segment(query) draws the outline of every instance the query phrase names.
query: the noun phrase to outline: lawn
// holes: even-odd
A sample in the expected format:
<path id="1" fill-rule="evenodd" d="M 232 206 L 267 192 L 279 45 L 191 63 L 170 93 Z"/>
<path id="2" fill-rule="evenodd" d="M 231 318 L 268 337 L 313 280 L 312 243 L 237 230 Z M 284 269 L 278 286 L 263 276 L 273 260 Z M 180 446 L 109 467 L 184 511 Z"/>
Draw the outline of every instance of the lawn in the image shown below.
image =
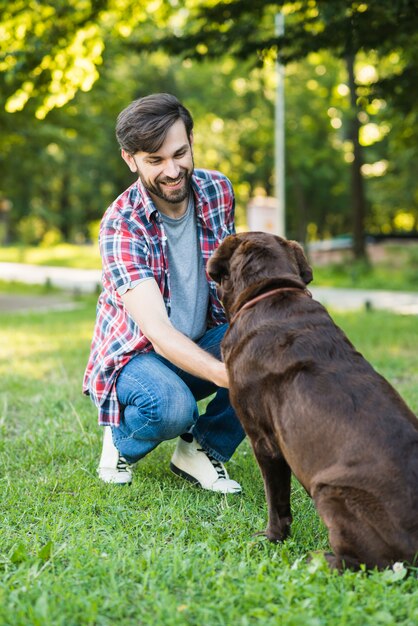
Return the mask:
<path id="1" fill-rule="evenodd" d="M 101 269 L 101 263 L 98 245 L 76 245 L 63 243 L 55 246 L 46 247 L 38 246 L 31 247 L 15 246 L 0 247 L 0 262 L 15 263 L 24 263 L 38 265 L 81 268 L 82 269 Z"/>
<path id="2" fill-rule="evenodd" d="M 292 537 L 281 545 L 274 545 L 252 534 L 266 525 L 266 508 L 261 478 L 247 442 L 242 444 L 229 465 L 230 474 L 244 485 L 241 496 L 221 496 L 187 485 L 167 470 L 174 442 L 164 443 L 137 466 L 131 488 L 100 484 L 95 472 L 100 449 L 101 434 L 91 402 L 80 394 L 81 380 L 89 348 L 94 318 L 94 298 L 82 298 L 76 310 L 43 314 L 0 315 L 0 431 L 0 625 L 5 626 L 246 626 L 344 626 L 414 625 L 418 624 L 418 583 L 416 570 L 408 577 L 393 571 L 331 574 L 320 557 L 307 564 L 305 557 L 310 551 L 327 549 L 327 536 L 310 500 L 295 480 L 292 501 L 294 520 Z M 415 317 L 379 312 L 336 314 L 336 319 L 356 345 L 397 388 L 417 413 L 418 409 L 418 340 Z"/>

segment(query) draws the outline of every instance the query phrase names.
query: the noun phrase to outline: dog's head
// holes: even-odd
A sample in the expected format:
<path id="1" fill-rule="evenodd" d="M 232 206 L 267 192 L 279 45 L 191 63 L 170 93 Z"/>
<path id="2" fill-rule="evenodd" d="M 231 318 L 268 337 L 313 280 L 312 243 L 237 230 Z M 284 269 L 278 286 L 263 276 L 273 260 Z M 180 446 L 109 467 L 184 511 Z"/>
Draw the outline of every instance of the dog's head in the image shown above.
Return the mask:
<path id="1" fill-rule="evenodd" d="M 279 279 L 283 284 L 288 283 L 306 285 L 313 279 L 312 270 L 304 254 L 302 247 L 296 242 L 263 232 L 249 232 L 228 236 L 217 249 L 209 260 L 207 270 L 210 276 L 218 284 L 218 293 L 227 313 L 228 313 L 243 291 L 254 285 L 273 279 Z"/>

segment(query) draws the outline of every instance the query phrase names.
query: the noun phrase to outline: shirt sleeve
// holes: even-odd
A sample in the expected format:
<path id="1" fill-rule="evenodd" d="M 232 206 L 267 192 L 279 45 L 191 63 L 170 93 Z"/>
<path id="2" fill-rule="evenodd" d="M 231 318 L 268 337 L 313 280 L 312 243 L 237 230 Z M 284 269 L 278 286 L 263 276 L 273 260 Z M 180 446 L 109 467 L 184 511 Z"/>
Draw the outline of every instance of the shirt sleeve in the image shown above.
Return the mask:
<path id="1" fill-rule="evenodd" d="M 102 223 L 99 239 L 99 244 L 104 274 L 117 292 L 121 295 L 140 282 L 154 277 L 150 264 L 150 251 L 144 236 L 139 232 L 132 233 L 127 223 L 121 218 L 115 219 L 105 219 Z"/>
<path id="2" fill-rule="evenodd" d="M 140 280 L 131 281 L 128 283 L 121 286 L 117 289 L 118 293 L 120 296 L 124 295 L 127 291 L 133 289 L 138 285 L 145 281 L 149 280 L 154 277 L 146 277 L 148 278 L 138 279 Z"/>

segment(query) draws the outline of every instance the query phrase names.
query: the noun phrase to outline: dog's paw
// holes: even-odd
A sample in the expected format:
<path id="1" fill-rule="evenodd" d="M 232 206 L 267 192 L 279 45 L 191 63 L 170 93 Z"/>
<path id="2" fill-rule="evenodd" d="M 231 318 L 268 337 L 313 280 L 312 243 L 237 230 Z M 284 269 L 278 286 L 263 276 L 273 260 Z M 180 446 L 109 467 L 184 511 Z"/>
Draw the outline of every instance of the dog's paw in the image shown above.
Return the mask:
<path id="1" fill-rule="evenodd" d="M 282 541 L 282 538 L 277 536 L 273 536 L 265 530 L 261 531 L 258 531 L 254 533 L 253 534 L 254 537 L 264 537 L 269 540 L 269 541 L 274 543 L 278 543 Z"/>
<path id="2" fill-rule="evenodd" d="M 278 543 L 284 541 L 290 534 L 290 526 L 286 526 L 284 530 L 270 529 L 268 528 L 263 531 L 254 532 L 254 536 L 263 536 L 267 538 L 270 542 L 274 543 Z"/>

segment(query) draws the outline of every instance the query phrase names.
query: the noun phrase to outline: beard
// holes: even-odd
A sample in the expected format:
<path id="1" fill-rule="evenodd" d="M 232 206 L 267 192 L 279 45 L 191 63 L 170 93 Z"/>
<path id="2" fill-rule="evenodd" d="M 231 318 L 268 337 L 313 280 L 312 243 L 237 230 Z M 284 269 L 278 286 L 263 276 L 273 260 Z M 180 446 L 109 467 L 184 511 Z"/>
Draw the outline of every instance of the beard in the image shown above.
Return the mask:
<path id="1" fill-rule="evenodd" d="M 191 187 L 191 180 L 194 169 L 193 164 L 191 169 L 181 168 L 178 176 L 175 180 L 167 177 L 162 178 L 153 182 L 145 180 L 138 168 L 138 173 L 141 181 L 144 187 L 148 192 L 165 201 L 172 204 L 177 204 L 183 202 L 189 195 Z M 170 189 L 169 184 L 176 182 L 181 182 L 181 186 L 175 189 Z"/>

